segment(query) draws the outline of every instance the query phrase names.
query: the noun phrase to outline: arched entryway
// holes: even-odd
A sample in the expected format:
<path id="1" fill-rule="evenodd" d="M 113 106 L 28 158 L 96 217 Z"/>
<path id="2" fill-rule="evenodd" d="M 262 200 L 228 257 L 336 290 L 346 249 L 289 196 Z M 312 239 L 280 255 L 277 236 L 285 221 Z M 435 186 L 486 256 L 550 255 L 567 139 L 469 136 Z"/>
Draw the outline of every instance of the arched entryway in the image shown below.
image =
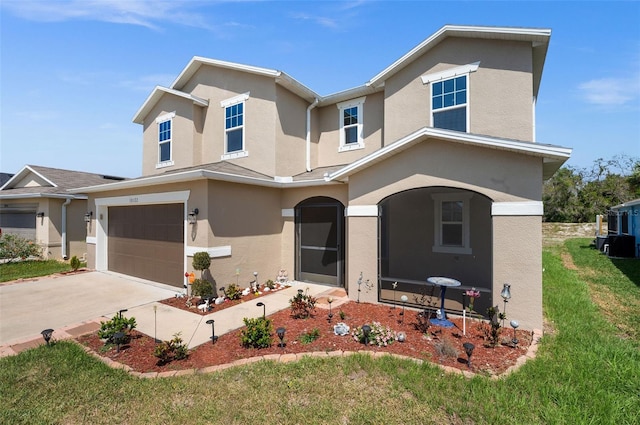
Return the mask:
<path id="1" fill-rule="evenodd" d="M 380 202 L 379 241 L 379 300 L 385 302 L 399 302 L 401 295 L 408 295 L 409 304 L 418 306 L 425 301 L 424 295 L 438 298 L 440 289 L 426 284 L 427 278 L 433 276 L 449 277 L 460 281 L 462 286 L 446 292 L 445 308 L 460 311 L 462 307 L 462 291 L 474 287 L 482 292 L 475 306 L 476 311 L 482 313 L 491 305 L 492 283 L 492 233 L 491 200 L 480 193 L 449 187 L 422 187 L 408 190 L 391 195 Z"/>
<path id="2" fill-rule="evenodd" d="M 296 280 L 323 283 L 344 287 L 344 205 L 335 199 L 327 197 L 314 197 L 306 200 L 297 205 L 295 209 L 296 231 Z"/>

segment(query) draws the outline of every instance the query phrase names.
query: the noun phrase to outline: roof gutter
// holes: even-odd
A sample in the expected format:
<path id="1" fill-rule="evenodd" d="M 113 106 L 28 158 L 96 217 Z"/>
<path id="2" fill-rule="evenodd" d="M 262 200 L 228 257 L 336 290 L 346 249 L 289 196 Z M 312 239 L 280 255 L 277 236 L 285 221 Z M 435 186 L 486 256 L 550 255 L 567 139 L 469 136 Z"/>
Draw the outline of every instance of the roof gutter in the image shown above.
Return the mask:
<path id="1" fill-rule="evenodd" d="M 312 104 L 309 105 L 306 111 L 306 171 L 309 172 L 311 171 L 311 152 L 310 154 L 311 146 L 311 110 L 318 104 L 319 100 L 318 98 L 315 98 Z"/>

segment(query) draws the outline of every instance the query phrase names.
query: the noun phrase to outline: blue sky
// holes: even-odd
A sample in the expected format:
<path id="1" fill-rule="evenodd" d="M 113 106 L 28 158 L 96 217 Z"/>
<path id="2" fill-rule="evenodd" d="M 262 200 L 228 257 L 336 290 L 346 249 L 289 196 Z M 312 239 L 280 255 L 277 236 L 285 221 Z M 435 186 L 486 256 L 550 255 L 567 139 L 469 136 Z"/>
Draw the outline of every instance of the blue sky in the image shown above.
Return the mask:
<path id="1" fill-rule="evenodd" d="M 553 29 L 537 105 L 537 141 L 575 149 L 568 165 L 588 168 L 596 158 L 609 158 L 621 154 L 640 158 L 640 2 L 545 2 L 483 2 L 297 1 L 272 2 L 176 0 L 168 1 L 74 0 L 1 0 L 0 11 L 0 171 L 14 173 L 29 164 L 133 177 L 141 175 L 142 127 L 130 121 L 155 85 L 169 86 L 194 55 L 282 70 L 323 96 L 363 84 L 445 24 L 519 26 Z"/>

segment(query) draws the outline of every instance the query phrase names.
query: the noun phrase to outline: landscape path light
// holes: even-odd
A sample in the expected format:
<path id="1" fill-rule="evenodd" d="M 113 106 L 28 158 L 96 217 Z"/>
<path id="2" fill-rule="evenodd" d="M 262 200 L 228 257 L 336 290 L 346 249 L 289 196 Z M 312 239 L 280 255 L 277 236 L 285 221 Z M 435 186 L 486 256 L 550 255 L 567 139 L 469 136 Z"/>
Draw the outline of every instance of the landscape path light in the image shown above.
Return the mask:
<path id="1" fill-rule="evenodd" d="M 408 301 L 408 297 L 406 295 L 402 295 L 401 298 L 400 298 L 403 304 L 402 308 L 401 317 L 402 315 L 401 323 L 405 322 L 404 321 L 405 309 L 406 302 Z"/>
<path id="2" fill-rule="evenodd" d="M 212 344 L 216 344 L 215 343 L 218 338 L 215 334 L 215 321 L 214 319 L 210 319 L 206 321 L 206 324 L 210 324 L 212 327 L 212 337 L 211 335 Z"/>
<path id="3" fill-rule="evenodd" d="M 510 323 L 513 329 L 513 336 L 512 341 L 514 348 L 516 347 L 519 341 L 518 340 L 516 337 L 516 330 L 519 326 L 519 325 L 518 321 L 514 320 L 511 320 Z"/>
<path id="4" fill-rule="evenodd" d="M 510 288 L 510 284 L 506 283 L 505 283 L 501 292 L 500 296 L 503 298 L 504 302 L 502 325 L 504 328 L 504 321 L 506 317 L 506 306 L 511 297 Z"/>
<path id="5" fill-rule="evenodd" d="M 475 346 L 470 342 L 465 342 L 463 345 L 463 347 L 467 356 L 468 360 L 468 368 L 471 368 L 471 363 L 470 359 L 474 350 Z"/>
<path id="6" fill-rule="evenodd" d="M 258 302 L 256 305 L 256 306 L 261 307 L 263 307 L 263 320 L 266 319 L 266 307 L 265 303 L 261 302 Z"/>
<path id="7" fill-rule="evenodd" d="M 286 329 L 283 327 L 279 327 L 276 329 L 276 333 L 278 337 L 280 340 L 279 347 L 284 348 L 285 345 L 283 341 L 285 335 Z"/>
<path id="8" fill-rule="evenodd" d="M 42 331 L 41 330 L 41 334 L 46 343 L 46 345 L 50 345 L 50 341 L 54 330 L 49 328 Z"/>
<path id="9" fill-rule="evenodd" d="M 331 323 L 333 315 L 332 310 L 332 306 L 333 298 L 329 296 L 327 300 L 329 305 L 329 310 L 328 319 L 329 323 Z"/>

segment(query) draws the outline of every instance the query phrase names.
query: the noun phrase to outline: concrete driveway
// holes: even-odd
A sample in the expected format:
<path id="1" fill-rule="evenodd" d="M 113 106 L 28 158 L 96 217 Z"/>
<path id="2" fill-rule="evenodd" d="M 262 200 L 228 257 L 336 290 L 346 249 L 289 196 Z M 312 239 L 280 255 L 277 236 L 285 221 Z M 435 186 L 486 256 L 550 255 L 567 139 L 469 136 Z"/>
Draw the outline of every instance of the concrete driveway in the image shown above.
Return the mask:
<path id="1" fill-rule="evenodd" d="M 37 278 L 32 281 L 16 283 L 0 284 L 0 346 L 7 345 L 33 338 L 41 338 L 40 331 L 48 328 L 57 329 L 91 320 L 101 316 L 112 317 L 118 310 L 135 308 L 174 296 L 181 289 L 170 286 L 137 279 L 117 274 L 93 271 L 76 274 Z"/>

